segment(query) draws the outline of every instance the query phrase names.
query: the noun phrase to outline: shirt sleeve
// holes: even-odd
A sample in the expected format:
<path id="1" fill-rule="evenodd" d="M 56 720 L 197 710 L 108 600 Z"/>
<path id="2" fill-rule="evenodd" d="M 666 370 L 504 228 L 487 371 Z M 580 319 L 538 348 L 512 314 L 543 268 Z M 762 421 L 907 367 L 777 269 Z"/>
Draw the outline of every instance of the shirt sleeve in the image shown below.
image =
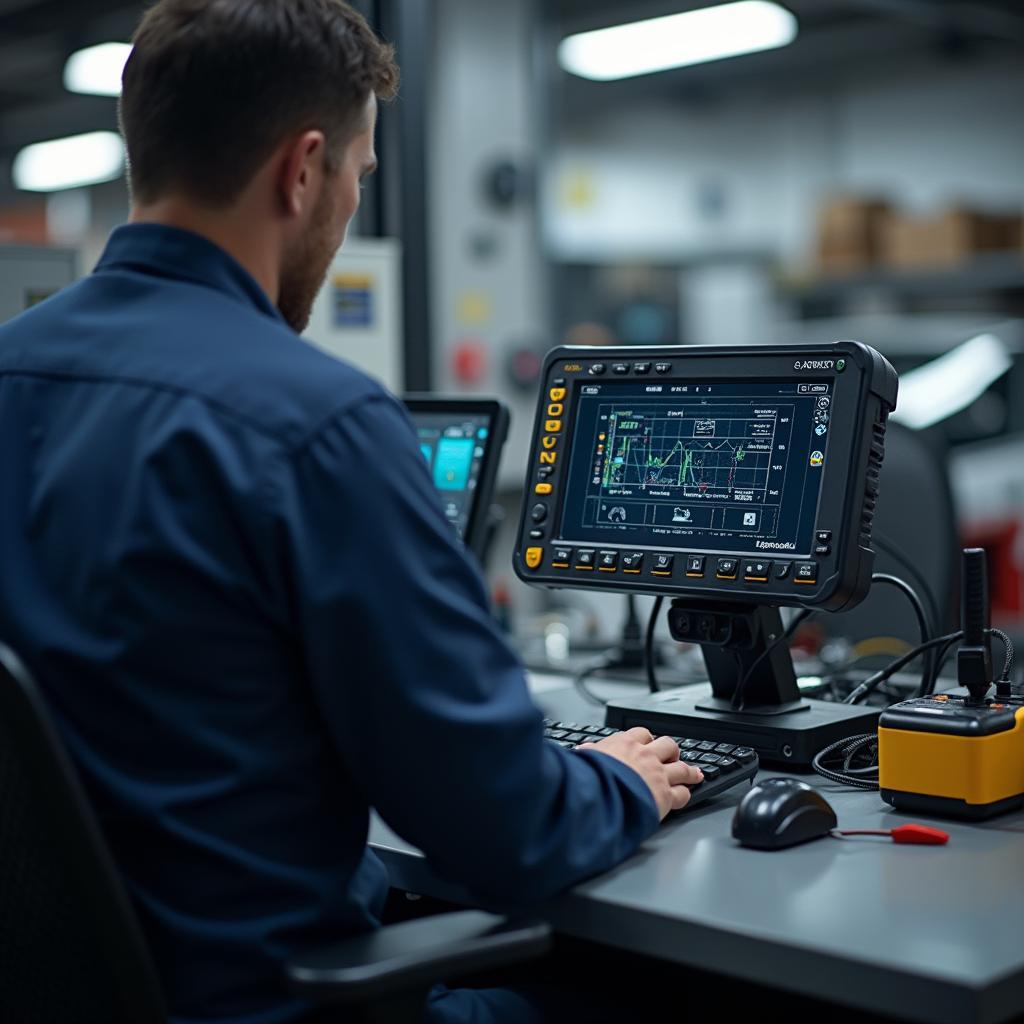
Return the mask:
<path id="1" fill-rule="evenodd" d="M 292 599 L 308 675 L 333 742 L 351 779 L 394 830 L 423 851 L 435 872 L 467 886 L 477 899 L 499 904 L 543 899 L 622 860 L 656 829 L 659 815 L 648 787 L 632 769 L 609 757 L 575 754 L 542 739 L 542 716 L 528 695 L 523 668 L 490 616 L 482 577 L 461 549 L 445 517 L 407 416 L 394 399 L 378 392 L 340 414 L 291 457 L 281 498 Z"/>

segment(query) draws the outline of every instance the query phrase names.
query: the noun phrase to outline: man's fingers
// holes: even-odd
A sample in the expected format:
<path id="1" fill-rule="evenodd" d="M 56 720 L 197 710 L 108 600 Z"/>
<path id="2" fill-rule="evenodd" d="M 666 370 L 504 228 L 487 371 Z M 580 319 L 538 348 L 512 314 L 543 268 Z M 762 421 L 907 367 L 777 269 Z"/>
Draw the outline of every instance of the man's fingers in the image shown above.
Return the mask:
<path id="1" fill-rule="evenodd" d="M 662 763 L 668 764 L 679 760 L 680 754 L 679 748 L 675 741 L 670 737 L 666 736 L 661 736 L 650 743 L 650 749 L 656 753 Z"/>
<path id="2" fill-rule="evenodd" d="M 699 768 L 679 761 L 665 765 L 667 779 L 671 787 L 693 785 L 703 780 L 703 776 Z"/>
<path id="3" fill-rule="evenodd" d="M 672 811 L 684 808 L 690 799 L 689 786 L 699 785 L 704 780 L 701 770 L 680 760 L 680 751 L 676 741 L 667 736 L 654 737 L 648 729 L 635 727 L 596 741 L 586 740 L 575 749 L 592 749 L 618 760 L 634 769 L 646 783 L 657 805 L 660 819 Z"/>
<path id="4" fill-rule="evenodd" d="M 624 735 L 644 744 L 652 743 L 653 736 L 648 729 L 641 727 L 633 727 L 625 732 Z"/>
<path id="5" fill-rule="evenodd" d="M 690 800 L 691 796 L 690 790 L 684 785 L 675 785 L 670 788 L 671 810 L 676 811 L 680 810 L 686 806 Z"/>

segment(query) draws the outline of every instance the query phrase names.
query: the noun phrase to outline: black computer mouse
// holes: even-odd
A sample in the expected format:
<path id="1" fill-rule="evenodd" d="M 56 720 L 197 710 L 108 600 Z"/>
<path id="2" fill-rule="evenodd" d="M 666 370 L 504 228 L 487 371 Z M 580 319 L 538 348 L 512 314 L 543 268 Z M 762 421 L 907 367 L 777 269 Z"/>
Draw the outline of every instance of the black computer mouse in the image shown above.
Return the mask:
<path id="1" fill-rule="evenodd" d="M 837 817 L 831 806 L 815 788 L 799 780 L 787 778 L 769 778 L 753 786 L 743 798 L 734 815 L 732 827 L 732 836 L 743 845 L 760 849 L 781 849 L 824 836 L 837 825 Z"/>

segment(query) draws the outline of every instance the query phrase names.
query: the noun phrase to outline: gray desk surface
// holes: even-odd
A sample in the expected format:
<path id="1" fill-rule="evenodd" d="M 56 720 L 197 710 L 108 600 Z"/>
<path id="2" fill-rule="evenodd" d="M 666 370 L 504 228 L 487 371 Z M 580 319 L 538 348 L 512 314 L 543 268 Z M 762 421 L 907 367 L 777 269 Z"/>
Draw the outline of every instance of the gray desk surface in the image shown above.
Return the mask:
<path id="1" fill-rule="evenodd" d="M 543 913 L 559 931 L 668 960 L 863 1009 L 924 1021 L 993 1023 L 1024 1012 L 1024 812 L 978 825 L 940 823 L 952 836 L 947 847 L 898 846 L 883 841 L 826 839 L 784 851 L 762 852 L 739 848 L 730 837 L 731 815 L 746 786 L 665 825 L 635 855 L 610 872 L 579 885 L 544 908 Z M 370 841 L 387 864 L 397 887 L 462 902 L 466 894 L 434 877 L 422 855 L 375 819 Z M 815 776 L 803 776 L 823 790 L 845 827 L 888 827 L 911 820 L 890 810 L 876 794 L 841 788 Z M 536 701 L 551 717 L 582 722 L 601 722 L 602 709 L 586 703 L 559 677 L 537 676 L 532 681 Z M 594 687 L 607 696 L 617 695 L 614 683 Z"/>

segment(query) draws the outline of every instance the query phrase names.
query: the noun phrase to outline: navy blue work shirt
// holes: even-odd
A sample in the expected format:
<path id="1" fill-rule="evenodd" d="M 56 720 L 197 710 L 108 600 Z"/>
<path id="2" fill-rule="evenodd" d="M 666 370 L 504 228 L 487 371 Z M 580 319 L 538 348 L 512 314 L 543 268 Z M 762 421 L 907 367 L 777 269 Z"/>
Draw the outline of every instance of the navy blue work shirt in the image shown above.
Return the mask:
<path id="1" fill-rule="evenodd" d="M 542 739 L 541 716 L 527 693 L 523 669 L 489 616 L 483 582 L 453 537 L 403 407 L 369 377 L 298 339 L 251 276 L 225 252 L 198 234 L 140 223 L 115 230 L 95 273 L 0 328 L 0 635 L 34 670 L 88 788 L 154 953 L 174 1023 L 274 1024 L 301 1019 L 309 1009 L 285 992 L 281 963 L 291 951 L 376 927 L 389 882 L 383 865 L 366 845 L 370 807 L 424 853 L 438 874 L 464 884 L 482 901 L 503 906 L 542 899 L 621 860 L 657 828 L 656 805 L 639 775 L 610 757 L 567 752 Z"/>

